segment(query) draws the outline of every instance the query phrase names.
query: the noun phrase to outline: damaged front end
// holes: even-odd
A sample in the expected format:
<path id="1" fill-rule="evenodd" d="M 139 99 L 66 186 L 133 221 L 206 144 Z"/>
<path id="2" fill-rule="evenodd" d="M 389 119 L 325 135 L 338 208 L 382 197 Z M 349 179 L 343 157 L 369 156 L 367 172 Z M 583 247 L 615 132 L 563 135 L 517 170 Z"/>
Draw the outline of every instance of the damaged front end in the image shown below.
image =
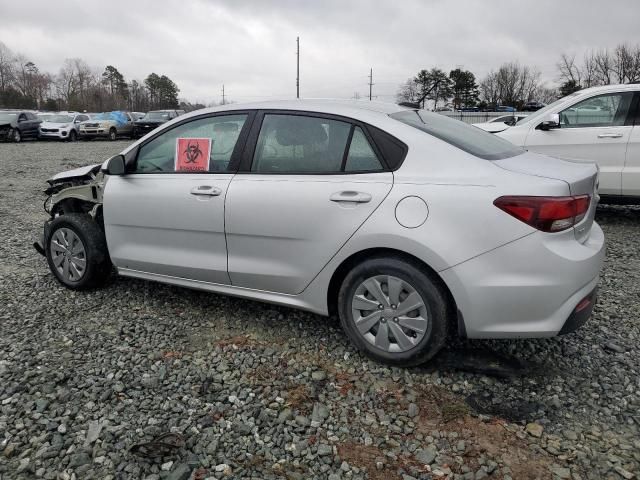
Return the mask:
<path id="1" fill-rule="evenodd" d="M 60 215 L 71 213 L 84 213 L 90 215 L 103 230 L 104 228 L 102 213 L 102 206 L 105 177 L 101 170 L 101 164 L 95 164 L 60 173 L 47 180 L 49 187 L 43 192 L 48 196 L 43 205 L 50 218 L 45 224 L 42 238 L 34 243 L 34 248 L 41 254 L 45 256 L 44 241 L 50 221 Z"/>

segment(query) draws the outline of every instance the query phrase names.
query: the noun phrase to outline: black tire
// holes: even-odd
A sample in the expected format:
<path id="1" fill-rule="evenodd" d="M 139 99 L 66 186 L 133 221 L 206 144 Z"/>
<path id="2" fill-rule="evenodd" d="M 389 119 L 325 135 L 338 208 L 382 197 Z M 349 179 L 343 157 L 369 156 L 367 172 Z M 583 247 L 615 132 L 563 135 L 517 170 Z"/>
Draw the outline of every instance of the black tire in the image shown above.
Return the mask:
<path id="1" fill-rule="evenodd" d="M 117 129 L 112 127 L 109 131 L 109 137 L 108 137 L 110 141 L 114 141 L 117 140 Z"/>
<path id="2" fill-rule="evenodd" d="M 78 138 L 75 130 L 71 130 L 69 134 L 68 140 L 71 142 L 76 142 Z"/>
<path id="3" fill-rule="evenodd" d="M 22 140 L 22 135 L 19 129 L 16 128 L 13 133 L 13 139 L 14 143 L 20 143 Z"/>
<path id="4" fill-rule="evenodd" d="M 357 348 L 373 359 L 392 365 L 406 367 L 422 364 L 431 359 L 447 343 L 448 329 L 451 308 L 447 299 L 447 294 L 438 281 L 433 278 L 431 273 L 408 262 L 401 257 L 373 257 L 356 266 L 347 274 L 342 283 L 338 296 L 338 311 L 341 324 L 347 335 Z M 397 352 L 391 352 L 381 349 L 367 341 L 357 328 L 353 316 L 351 305 L 352 300 L 359 286 L 368 279 L 372 277 L 390 275 L 410 284 L 423 299 L 429 320 L 429 326 L 423 338 L 413 347 L 407 351 Z"/>
<path id="5" fill-rule="evenodd" d="M 75 290 L 85 290 L 100 287 L 106 282 L 111 272 L 112 266 L 108 253 L 105 235 L 96 222 L 88 214 L 70 213 L 58 216 L 51 222 L 47 231 L 44 248 L 50 269 L 58 281 L 66 287 Z M 64 228 L 72 231 L 80 240 L 84 249 L 85 268 L 81 277 L 74 281 L 64 277 L 63 273 L 58 270 L 54 263 L 52 249 L 52 240 L 57 231 Z"/>

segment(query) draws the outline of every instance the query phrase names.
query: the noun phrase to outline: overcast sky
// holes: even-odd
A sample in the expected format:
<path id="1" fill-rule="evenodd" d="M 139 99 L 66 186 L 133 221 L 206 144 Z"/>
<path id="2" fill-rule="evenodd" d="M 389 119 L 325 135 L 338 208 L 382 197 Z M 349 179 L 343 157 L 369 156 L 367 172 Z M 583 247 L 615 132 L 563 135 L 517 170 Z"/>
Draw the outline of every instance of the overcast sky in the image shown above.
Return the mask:
<path id="1" fill-rule="evenodd" d="M 458 66 L 472 71 L 480 78 L 503 62 L 514 61 L 537 67 L 549 83 L 556 81 L 555 63 L 562 52 L 582 53 L 591 48 L 613 47 L 619 43 L 640 44 L 640 0 L 447 0 L 394 0 L 385 2 L 369 0 L 268 1 L 252 0 L 116 0 L 102 1 L 0 0 L 0 41 L 35 62 L 41 70 L 57 73 L 65 58 L 80 57 L 101 72 L 108 63 L 117 67 L 128 79 L 142 79 L 152 72 L 169 75 L 181 89 L 180 98 L 207 103 L 220 100 L 223 82 L 229 100 L 246 101 L 295 96 L 295 63 L 296 35 L 301 37 L 301 96 L 351 98 L 355 92 L 368 96 L 368 69 L 373 68 L 374 95 L 382 101 L 392 101 L 399 84 L 423 68 L 439 67 L 446 71 Z"/>

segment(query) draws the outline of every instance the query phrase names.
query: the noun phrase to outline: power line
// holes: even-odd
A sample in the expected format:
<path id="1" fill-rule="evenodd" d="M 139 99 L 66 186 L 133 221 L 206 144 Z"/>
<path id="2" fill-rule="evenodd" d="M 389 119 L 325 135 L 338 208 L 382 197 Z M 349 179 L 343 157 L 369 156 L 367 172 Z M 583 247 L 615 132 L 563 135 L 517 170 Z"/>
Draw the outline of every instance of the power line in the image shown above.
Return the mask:
<path id="1" fill-rule="evenodd" d="M 300 61 L 300 48 L 299 35 L 296 40 L 297 46 L 297 50 L 296 54 L 297 60 L 297 66 L 296 87 L 296 98 L 300 99 L 299 98 L 299 96 L 300 88 L 299 90 L 300 78 L 300 67 L 299 69 Z"/>

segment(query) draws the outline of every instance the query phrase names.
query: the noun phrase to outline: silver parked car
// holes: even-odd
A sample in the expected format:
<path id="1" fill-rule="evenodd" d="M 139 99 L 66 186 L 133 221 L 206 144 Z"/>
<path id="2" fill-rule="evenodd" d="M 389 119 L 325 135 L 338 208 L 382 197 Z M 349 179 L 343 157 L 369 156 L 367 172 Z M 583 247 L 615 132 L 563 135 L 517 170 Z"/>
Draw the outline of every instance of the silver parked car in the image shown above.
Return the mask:
<path id="1" fill-rule="evenodd" d="M 604 235 L 594 220 L 598 171 L 594 165 L 572 163 L 527 152 L 491 134 L 437 114 L 392 105 L 366 102 L 286 101 L 244 105 L 236 104 L 202 110 L 173 119 L 104 163 L 59 174 L 49 180 L 47 207 L 52 217 L 45 225 L 43 242 L 35 246 L 44 254 L 55 277 L 68 288 L 83 289 L 103 285 L 114 265 L 118 274 L 296 307 L 324 315 L 337 313 L 348 336 L 359 349 L 380 360 L 399 365 L 419 364 L 431 358 L 452 334 L 475 338 L 542 337 L 572 332 L 591 315 L 604 254 Z"/>

